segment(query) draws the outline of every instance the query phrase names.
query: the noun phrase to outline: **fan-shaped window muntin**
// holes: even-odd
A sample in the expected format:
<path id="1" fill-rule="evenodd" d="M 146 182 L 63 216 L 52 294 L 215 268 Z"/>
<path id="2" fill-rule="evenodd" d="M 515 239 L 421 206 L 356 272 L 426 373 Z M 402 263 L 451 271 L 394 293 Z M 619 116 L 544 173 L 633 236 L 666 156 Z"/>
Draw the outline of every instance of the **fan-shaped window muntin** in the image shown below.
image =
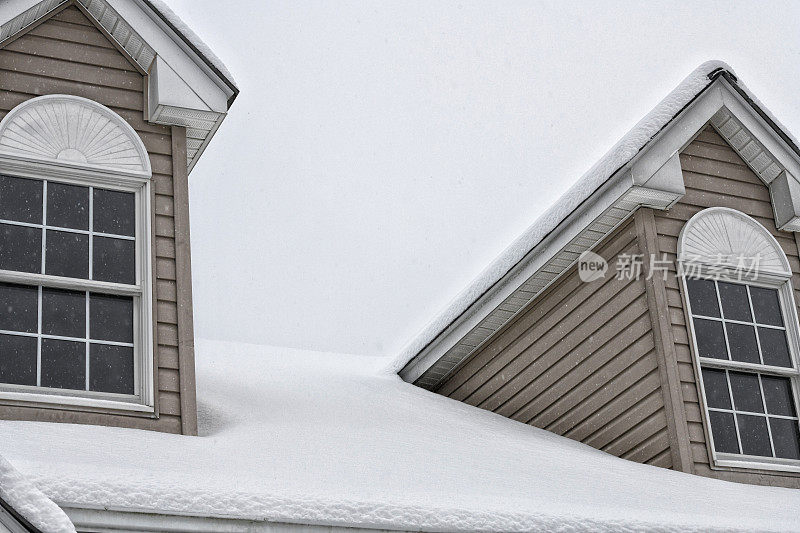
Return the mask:
<path id="1" fill-rule="evenodd" d="M 88 128 L 85 139 L 71 142 L 91 157 L 77 154 L 69 144 L 52 159 L 53 172 L 48 170 L 49 163 L 40 156 L 30 170 L 13 164 L 8 171 L 0 164 L 0 368 L 0 399 L 151 412 L 153 407 L 152 372 L 149 164 L 145 168 L 136 160 L 145 147 L 130 127 L 119 126 L 120 116 L 65 113 L 60 117 L 78 119 L 79 123 L 63 123 L 71 138 L 81 137 L 80 128 Z M 112 137 L 125 137 L 114 141 L 124 157 L 105 167 L 97 143 L 104 132 Z M 92 109 L 92 101 L 62 95 L 45 103 L 50 111 L 54 104 L 67 108 Z M 35 98 L 10 113 L 22 118 L 36 113 Z M 10 128 L 0 127 L 0 139 L 8 141 Z M 0 142 L 0 150 L 7 161 L 6 145 Z M 20 161 L 28 161 L 30 154 L 20 153 Z M 97 168 L 96 179 L 88 167 Z M 72 162 L 64 167 L 64 158 Z"/>
<path id="2" fill-rule="evenodd" d="M 712 456 L 716 465 L 779 470 L 800 471 L 800 422 L 798 418 L 798 376 L 799 333 L 788 260 L 772 235 L 755 220 L 731 209 L 712 208 L 700 212 L 687 222 L 679 239 L 679 256 L 683 294 L 688 316 L 694 358 L 697 365 L 699 389 L 704 408 L 704 419 Z M 743 272 L 741 257 L 764 253 L 768 260 Z M 729 260 L 715 261 L 717 251 L 729 252 Z"/>

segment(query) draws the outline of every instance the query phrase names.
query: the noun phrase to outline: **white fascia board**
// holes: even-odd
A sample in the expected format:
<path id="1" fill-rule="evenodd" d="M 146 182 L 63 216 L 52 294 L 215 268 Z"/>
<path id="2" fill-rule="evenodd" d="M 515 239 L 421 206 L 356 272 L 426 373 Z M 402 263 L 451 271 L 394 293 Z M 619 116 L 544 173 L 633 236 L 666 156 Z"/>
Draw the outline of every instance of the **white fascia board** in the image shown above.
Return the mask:
<path id="1" fill-rule="evenodd" d="M 197 94 L 175 71 L 162 56 L 158 55 L 153 62 L 148 77 L 148 109 L 151 121 L 156 112 L 157 108 L 162 105 L 199 110 L 212 111 Z"/>
<path id="2" fill-rule="evenodd" d="M 800 231 L 800 183 L 795 176 L 800 176 L 800 158 L 742 97 L 723 77 L 718 77 L 662 130 L 634 157 L 540 243 L 513 269 L 477 300 L 457 319 L 406 365 L 399 373 L 404 380 L 413 382 L 441 359 L 491 312 L 569 242 L 627 191 L 634 187 L 675 195 L 676 202 L 685 192 L 678 153 L 688 145 L 717 112 L 725 107 L 772 153 L 785 170 L 770 185 L 773 197 L 789 194 L 782 202 L 772 202 L 780 228 L 789 231 Z M 447 363 L 455 367 L 459 362 Z"/>
<path id="3" fill-rule="evenodd" d="M 575 211 L 571 214 L 521 261 L 490 289 L 477 300 L 456 320 L 399 372 L 400 376 L 407 382 L 413 382 L 432 366 L 454 345 L 476 326 L 485 316 L 499 305 L 546 263 L 555 252 L 565 246 L 633 186 L 629 169 L 621 169 Z"/>
<path id="4" fill-rule="evenodd" d="M 210 516 L 206 517 L 187 514 L 162 514 L 155 512 L 145 512 L 129 510 L 113 510 L 76 507 L 62 504 L 62 508 L 75 526 L 78 533 L 90 532 L 123 533 L 141 532 L 156 533 L 175 533 L 184 532 L 205 533 L 332 533 L 336 532 L 389 533 L 389 530 L 351 525 L 342 526 L 321 524 L 297 523 Z"/>
<path id="5" fill-rule="evenodd" d="M 204 102 L 205 107 L 199 109 L 223 113 L 228 111 L 228 100 L 234 93 L 192 50 L 159 19 L 155 15 L 151 16 L 150 10 L 137 0 L 106 0 L 136 31 L 156 52 L 193 91 Z"/>
<path id="6" fill-rule="evenodd" d="M 620 169 L 585 201 L 580 208 L 571 214 L 521 261 L 490 289 L 472 304 L 466 311 L 398 372 L 405 381 L 414 382 L 438 361 L 489 314 L 566 245 L 627 192 L 635 187 L 673 195 L 676 202 L 685 192 L 680 164 L 677 155 L 701 130 L 724 105 L 726 94 L 730 100 L 736 93 L 721 77 L 712 83 L 649 142 L 647 146 Z"/>
<path id="7" fill-rule="evenodd" d="M 725 88 L 723 92 L 723 104 L 742 124 L 753 135 L 758 139 L 784 169 L 788 170 L 793 176 L 800 176 L 800 157 L 777 133 L 752 107 L 723 77 L 717 81 Z"/>

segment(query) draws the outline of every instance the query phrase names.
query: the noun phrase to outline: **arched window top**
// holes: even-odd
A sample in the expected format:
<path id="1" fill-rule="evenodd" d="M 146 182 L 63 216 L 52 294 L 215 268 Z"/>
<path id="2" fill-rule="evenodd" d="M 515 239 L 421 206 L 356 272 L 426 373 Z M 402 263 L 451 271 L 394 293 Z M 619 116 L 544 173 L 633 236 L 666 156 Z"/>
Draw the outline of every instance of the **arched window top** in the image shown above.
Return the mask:
<path id="1" fill-rule="evenodd" d="M 678 257 L 683 264 L 696 263 L 738 270 L 745 269 L 754 270 L 756 274 L 771 274 L 789 278 L 792 274 L 789 263 L 782 249 L 770 232 L 754 219 L 736 210 L 722 207 L 714 207 L 703 210 L 692 217 L 685 225 L 679 237 L 678 248 Z"/>
<path id="2" fill-rule="evenodd" d="M 142 177 L 151 177 L 151 169 L 148 154 L 140 138 L 129 124 L 117 114 L 103 105 L 88 99 L 69 95 L 47 95 L 28 100 L 11 110 L 0 123 L 0 154 L 41 163 L 49 163 L 64 167 L 118 171 Z"/>

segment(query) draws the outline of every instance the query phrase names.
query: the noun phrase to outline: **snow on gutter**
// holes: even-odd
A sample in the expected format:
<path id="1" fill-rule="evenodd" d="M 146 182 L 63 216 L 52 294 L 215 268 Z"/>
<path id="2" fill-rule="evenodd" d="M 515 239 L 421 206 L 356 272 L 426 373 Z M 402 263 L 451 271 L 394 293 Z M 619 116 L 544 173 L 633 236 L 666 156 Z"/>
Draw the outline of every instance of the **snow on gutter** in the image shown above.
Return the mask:
<path id="1" fill-rule="evenodd" d="M 0 456 L 0 507 L 10 515 L 28 531 L 32 533 L 75 533 L 75 528 L 63 510 L 40 491 L 27 479 L 20 474 L 7 460 Z"/>
<path id="2" fill-rule="evenodd" d="M 572 215 L 578 210 L 621 169 L 637 156 L 648 143 L 720 76 L 724 76 L 775 127 L 782 129 L 777 121 L 739 82 L 731 67 L 720 61 L 710 61 L 700 65 L 639 122 L 603 157 L 591 168 L 550 208 L 541 216 L 487 268 L 405 347 L 391 365 L 390 370 L 395 373 L 399 372 L 434 343 L 448 334 L 461 319 L 479 312 L 480 300 L 504 281 L 505 277 L 519 265 L 530 259 L 540 245 Z M 789 136 L 792 146 L 797 151 L 797 143 Z"/>

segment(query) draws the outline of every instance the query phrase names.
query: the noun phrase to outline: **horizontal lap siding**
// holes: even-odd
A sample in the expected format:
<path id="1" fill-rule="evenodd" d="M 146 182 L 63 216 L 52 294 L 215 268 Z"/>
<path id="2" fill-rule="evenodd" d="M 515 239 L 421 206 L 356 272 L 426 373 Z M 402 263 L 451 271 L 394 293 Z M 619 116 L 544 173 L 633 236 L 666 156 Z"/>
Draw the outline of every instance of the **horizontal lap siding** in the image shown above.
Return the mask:
<path id="1" fill-rule="evenodd" d="M 156 289 L 156 336 L 159 419 L 49 409 L 45 410 L 17 407 L 0 407 L 0 416 L 4 418 L 47 420 L 134 427 L 181 433 L 179 389 L 175 251 L 171 128 L 144 122 L 144 77 L 87 17 L 76 7 L 68 7 L 0 49 L 0 118 L 17 105 L 33 97 L 49 94 L 70 94 L 90 98 L 110 108 L 128 122 L 141 137 L 148 151 L 153 169 L 154 243 L 154 278 Z"/>
<path id="2" fill-rule="evenodd" d="M 460 367 L 437 389 L 438 393 L 580 441 L 621 457 L 665 467 L 672 466 L 662 394 L 644 282 L 640 280 L 615 279 L 617 256 L 639 253 L 635 225 L 630 220 L 608 238 L 597 252 L 608 260 L 610 267 L 604 279 L 584 284 L 574 270 L 532 303 L 524 312 Z"/>
<path id="3" fill-rule="evenodd" d="M 707 446 L 697 380 L 686 322 L 680 288 L 674 266 L 677 255 L 678 235 L 689 218 L 705 208 L 718 206 L 736 209 L 749 215 L 766 227 L 776 239 L 786 254 L 795 274 L 800 273 L 800 260 L 796 242 L 792 233 L 778 231 L 775 226 L 768 188 L 712 128 L 708 127 L 681 153 L 680 158 L 687 194 L 671 209 L 665 212 L 655 211 L 659 250 L 667 255 L 672 268 L 666 284 L 669 313 L 687 422 L 694 471 L 699 474 L 734 481 L 800 487 L 800 478 L 790 475 L 775 475 L 711 469 Z M 794 281 L 796 292 L 799 287 L 797 274 Z"/>

